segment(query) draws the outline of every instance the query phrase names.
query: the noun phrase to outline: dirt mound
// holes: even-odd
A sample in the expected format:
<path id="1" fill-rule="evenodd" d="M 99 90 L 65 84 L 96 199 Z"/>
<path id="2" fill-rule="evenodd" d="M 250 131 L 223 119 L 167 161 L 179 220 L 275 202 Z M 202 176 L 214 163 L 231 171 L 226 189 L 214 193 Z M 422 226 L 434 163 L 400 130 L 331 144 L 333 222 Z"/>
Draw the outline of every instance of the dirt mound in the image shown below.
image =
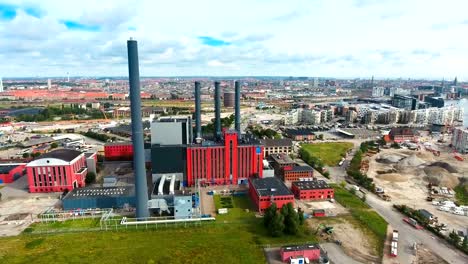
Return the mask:
<path id="1" fill-rule="evenodd" d="M 431 164 L 428 166 L 440 167 L 446 170 L 451 173 L 458 173 L 458 170 L 449 164 L 445 162 L 435 162 Z"/>
<path id="2" fill-rule="evenodd" d="M 400 161 L 398 164 L 400 166 L 411 166 L 416 167 L 414 166 L 419 166 L 425 163 L 425 161 L 419 158 L 414 154 L 410 156 L 401 160 Z"/>
<path id="3" fill-rule="evenodd" d="M 403 156 L 402 156 L 394 154 L 381 154 L 380 156 L 376 158 L 376 160 L 377 162 L 387 164 L 396 163 L 403 159 L 405 157 Z"/>
<path id="4" fill-rule="evenodd" d="M 382 174 L 375 176 L 379 179 L 386 180 L 384 181 L 397 182 L 406 182 L 408 179 L 408 177 L 400 174 L 394 173 L 391 173 L 387 174 Z"/>
<path id="5" fill-rule="evenodd" d="M 425 178 L 426 181 L 442 186 L 452 188 L 456 187 L 459 183 L 459 179 L 444 168 L 436 166 L 427 166 L 427 167 L 423 169 L 427 176 Z"/>

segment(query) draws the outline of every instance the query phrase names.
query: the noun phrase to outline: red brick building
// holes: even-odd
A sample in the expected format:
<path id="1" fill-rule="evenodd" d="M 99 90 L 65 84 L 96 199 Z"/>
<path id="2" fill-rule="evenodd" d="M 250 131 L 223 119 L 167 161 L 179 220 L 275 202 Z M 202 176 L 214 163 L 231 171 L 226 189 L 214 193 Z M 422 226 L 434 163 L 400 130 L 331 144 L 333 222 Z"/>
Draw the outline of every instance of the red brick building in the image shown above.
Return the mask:
<path id="1" fill-rule="evenodd" d="M 300 179 L 305 179 L 312 180 L 313 176 L 313 168 L 309 166 L 288 166 L 283 168 L 283 180 L 292 182 L 302 180 Z"/>
<path id="2" fill-rule="evenodd" d="M 251 198 L 255 205 L 256 210 L 263 213 L 272 203 L 276 204 L 277 208 L 282 208 L 285 204 L 292 203 L 294 206 L 294 196 L 293 194 L 282 181 L 274 177 L 268 178 L 249 178 L 249 194 Z"/>
<path id="3" fill-rule="evenodd" d="M 310 262 L 311 261 L 319 260 L 320 256 L 320 247 L 316 244 L 307 244 L 305 245 L 295 245 L 285 246 L 281 247 L 280 252 L 281 258 L 283 262 L 287 262 L 288 263 L 291 258 L 295 259 L 296 258 L 308 258 Z"/>
<path id="4" fill-rule="evenodd" d="M 395 127 L 393 128 L 392 128 L 389 134 L 391 139 L 395 142 L 398 143 L 406 141 L 417 142 L 418 140 L 417 132 L 413 129 L 411 128 L 407 128 Z"/>
<path id="5" fill-rule="evenodd" d="M 329 186 L 325 181 L 321 180 L 315 180 L 311 181 L 297 181 L 292 183 L 291 189 L 297 199 L 306 200 L 321 200 L 334 198 L 334 189 Z"/>
<path id="6" fill-rule="evenodd" d="M 133 144 L 130 142 L 117 142 L 113 143 L 106 143 L 104 146 L 104 154 L 105 160 L 110 161 L 132 161 L 133 159 Z"/>
<path id="7" fill-rule="evenodd" d="M 10 183 L 14 181 L 20 177 L 23 176 L 23 172 L 26 165 L 26 163 L 22 163 L 18 164 L 1 164 L 0 167 L 0 184 L 3 183 Z"/>
<path id="8" fill-rule="evenodd" d="M 30 192 L 63 192 L 63 191 L 85 186 L 85 180 L 88 170 L 86 164 L 86 158 L 83 152 L 67 149 L 58 149 L 42 155 L 37 159 L 30 162 L 26 166 Z"/>

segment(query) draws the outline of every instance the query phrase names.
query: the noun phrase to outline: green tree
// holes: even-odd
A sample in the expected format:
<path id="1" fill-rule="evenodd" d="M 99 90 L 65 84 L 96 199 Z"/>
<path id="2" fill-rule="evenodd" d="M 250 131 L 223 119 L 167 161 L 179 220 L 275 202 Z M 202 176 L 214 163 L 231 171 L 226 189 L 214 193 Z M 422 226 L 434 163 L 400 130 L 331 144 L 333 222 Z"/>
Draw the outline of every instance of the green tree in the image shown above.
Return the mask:
<path id="1" fill-rule="evenodd" d="M 276 211 L 268 227 L 268 231 L 270 235 L 274 237 L 278 237 L 282 235 L 285 228 L 284 219 L 283 215 L 277 212 Z"/>
<path id="2" fill-rule="evenodd" d="M 468 234 L 466 237 L 465 235 L 462 243 L 462 248 L 466 250 L 468 249 Z"/>
<path id="3" fill-rule="evenodd" d="M 284 228 L 285 233 L 292 235 L 296 235 L 299 231 L 299 219 L 298 215 L 294 209 L 292 203 L 287 203 L 289 204 L 284 205 L 281 210 L 281 213 L 284 217 L 284 222 L 285 230 Z"/>
<path id="4" fill-rule="evenodd" d="M 36 158 L 40 156 L 42 154 L 39 152 L 34 152 L 30 154 L 31 157 Z"/>
<path id="5" fill-rule="evenodd" d="M 25 158 L 29 158 L 30 157 L 30 153 L 23 153 L 22 157 Z"/>
<path id="6" fill-rule="evenodd" d="M 346 184 L 346 182 L 345 181 L 341 181 L 340 184 L 341 188 L 345 188 Z"/>
<path id="7" fill-rule="evenodd" d="M 85 183 L 88 184 L 93 183 L 96 179 L 96 174 L 93 172 L 88 172 L 85 179 Z"/>
<path id="8" fill-rule="evenodd" d="M 455 245 L 459 245 L 461 239 L 460 238 L 457 233 L 453 230 L 452 231 L 449 235 L 449 240 Z"/>
<path id="9" fill-rule="evenodd" d="M 320 134 L 316 137 L 320 140 L 323 140 L 324 138 L 323 134 Z"/>
<path id="10" fill-rule="evenodd" d="M 265 211 L 264 216 L 263 223 L 264 221 L 264 226 L 267 227 L 269 226 L 273 218 L 277 211 L 277 207 L 275 203 L 272 203 Z"/>
<path id="11" fill-rule="evenodd" d="M 53 142 L 52 144 L 51 142 L 50 148 L 53 149 L 57 148 L 58 146 L 59 145 L 55 142 Z"/>
<path id="12" fill-rule="evenodd" d="M 304 213 L 301 208 L 298 208 L 298 219 L 299 225 L 303 225 L 305 221 L 304 214 Z"/>

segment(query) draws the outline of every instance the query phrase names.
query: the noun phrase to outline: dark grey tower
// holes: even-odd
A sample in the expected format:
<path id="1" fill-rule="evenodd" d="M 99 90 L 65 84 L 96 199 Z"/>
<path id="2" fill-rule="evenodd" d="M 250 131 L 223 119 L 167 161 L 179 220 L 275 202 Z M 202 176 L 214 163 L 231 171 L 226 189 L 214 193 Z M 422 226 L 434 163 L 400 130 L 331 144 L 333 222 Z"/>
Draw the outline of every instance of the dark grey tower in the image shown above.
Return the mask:
<path id="1" fill-rule="evenodd" d="M 239 81 L 235 81 L 235 130 L 237 131 L 239 140 L 241 137 L 241 130 L 240 126 L 241 126 L 240 107 L 240 83 Z"/>
<path id="2" fill-rule="evenodd" d="M 221 138 L 221 112 L 220 107 L 221 101 L 220 82 L 217 81 L 214 83 L 215 87 L 215 131 L 214 136 L 216 140 L 220 140 Z"/>
<path id="3" fill-rule="evenodd" d="M 202 137 L 201 124 L 201 99 L 200 82 L 196 81 L 195 84 L 195 110 L 196 134 L 195 138 L 196 142 L 201 141 Z"/>
<path id="4" fill-rule="evenodd" d="M 148 203 L 148 189 L 146 177 L 145 163 L 144 150 L 143 129 L 141 113 L 140 82 L 137 40 L 129 40 L 127 41 L 130 93 L 131 112 L 132 134 L 132 140 L 134 151 L 134 157 L 133 162 L 135 179 L 136 211 L 136 218 L 144 218 L 149 216 Z"/>

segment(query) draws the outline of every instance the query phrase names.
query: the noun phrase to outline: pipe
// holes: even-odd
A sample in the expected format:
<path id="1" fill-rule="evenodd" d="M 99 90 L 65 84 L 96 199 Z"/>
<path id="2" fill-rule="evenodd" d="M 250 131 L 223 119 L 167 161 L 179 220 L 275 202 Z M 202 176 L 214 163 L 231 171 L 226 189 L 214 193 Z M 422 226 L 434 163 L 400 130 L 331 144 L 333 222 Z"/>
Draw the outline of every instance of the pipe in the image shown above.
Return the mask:
<path id="1" fill-rule="evenodd" d="M 240 126 L 241 126 L 240 107 L 240 83 L 239 81 L 235 81 L 235 130 L 237 131 L 238 135 L 238 139 L 242 138 L 241 137 L 241 130 Z"/>
<path id="2" fill-rule="evenodd" d="M 214 136 L 216 140 L 220 140 L 221 138 L 221 126 L 220 107 L 220 96 L 221 98 L 220 91 L 220 82 L 217 81 L 214 83 L 215 87 L 215 131 Z"/>
<path id="3" fill-rule="evenodd" d="M 131 39 L 127 41 L 128 57 L 129 80 L 130 92 L 131 113 L 132 135 L 132 141 L 134 149 L 134 156 L 133 161 L 135 180 L 136 212 L 136 218 L 144 218 L 149 216 L 148 203 L 148 189 L 146 175 L 144 151 L 143 126 L 142 124 L 141 109 L 140 81 L 139 72 L 138 49 L 137 41 Z"/>
<path id="4" fill-rule="evenodd" d="M 201 123 L 201 99 L 200 82 L 196 81 L 195 84 L 195 110 L 196 132 L 196 136 L 195 140 L 201 140 L 202 136 Z"/>
<path id="5" fill-rule="evenodd" d="M 173 174 L 171 179 L 170 184 L 169 194 L 174 195 L 175 180 L 176 178 L 175 174 Z"/>
<path id="6" fill-rule="evenodd" d="M 164 194 L 163 192 L 163 188 L 165 183 L 166 177 L 164 174 L 161 178 L 160 182 L 158 186 L 158 195 L 162 195 Z"/>
<path id="7" fill-rule="evenodd" d="M 207 221 L 213 221 L 217 220 L 213 217 L 199 218 L 177 219 L 163 220 L 156 220 L 140 221 L 128 222 L 127 218 L 124 217 L 121 221 L 120 224 L 123 225 L 134 225 L 149 224 L 168 223 L 175 223 L 188 222 Z"/>

